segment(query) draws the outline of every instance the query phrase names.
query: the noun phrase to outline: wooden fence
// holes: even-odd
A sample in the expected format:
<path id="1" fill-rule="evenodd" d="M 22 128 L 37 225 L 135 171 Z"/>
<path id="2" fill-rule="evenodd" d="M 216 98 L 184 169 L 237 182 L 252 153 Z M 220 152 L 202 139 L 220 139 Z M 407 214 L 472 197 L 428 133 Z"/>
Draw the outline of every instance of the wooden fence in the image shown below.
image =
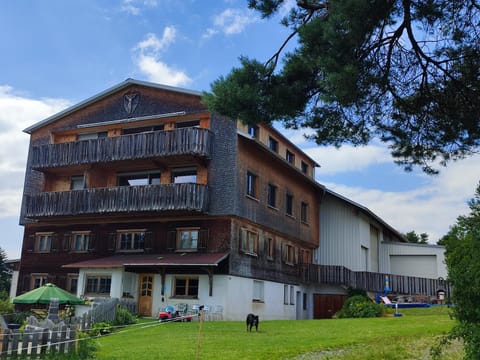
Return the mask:
<path id="1" fill-rule="evenodd" d="M 136 313 L 136 303 L 124 301 L 117 299 L 109 299 L 93 305 L 89 311 L 78 317 L 68 318 L 56 324 L 49 320 L 38 322 L 33 316 L 27 319 L 27 324 L 23 332 L 17 329 L 7 329 L 4 319 L 0 316 L 0 353 L 0 359 L 21 357 L 24 358 L 37 359 L 46 354 L 71 352 L 76 350 L 78 342 L 77 331 L 86 331 L 92 327 L 95 323 L 104 322 L 112 322 L 115 318 L 118 307 L 127 308 L 131 313 Z"/>
<path id="2" fill-rule="evenodd" d="M 300 266 L 300 275 L 303 282 L 308 283 L 316 283 L 336 285 L 341 285 L 353 288 L 363 289 L 367 291 L 375 292 L 384 290 L 386 278 L 388 277 L 389 286 L 392 292 L 398 294 L 436 296 L 438 290 L 443 290 L 450 294 L 450 286 L 448 282 L 442 279 L 435 279 L 415 277 L 369 272 L 356 272 L 342 266 L 306 264 Z"/>

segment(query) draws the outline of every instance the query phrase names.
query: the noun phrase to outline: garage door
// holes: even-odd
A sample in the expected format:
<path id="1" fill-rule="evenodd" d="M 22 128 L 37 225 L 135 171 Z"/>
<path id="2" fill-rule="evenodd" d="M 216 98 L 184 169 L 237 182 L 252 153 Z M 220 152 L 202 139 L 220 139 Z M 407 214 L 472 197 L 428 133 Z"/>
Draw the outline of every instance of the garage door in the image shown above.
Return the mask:
<path id="1" fill-rule="evenodd" d="M 319 319 L 332 318 L 333 315 L 341 309 L 346 298 L 346 295 L 326 295 L 314 294 L 314 308 L 313 319 Z"/>
<path id="2" fill-rule="evenodd" d="M 438 278 L 436 259 L 436 255 L 391 255 L 390 257 L 391 273 L 396 275 L 413 276 L 417 277 Z"/>

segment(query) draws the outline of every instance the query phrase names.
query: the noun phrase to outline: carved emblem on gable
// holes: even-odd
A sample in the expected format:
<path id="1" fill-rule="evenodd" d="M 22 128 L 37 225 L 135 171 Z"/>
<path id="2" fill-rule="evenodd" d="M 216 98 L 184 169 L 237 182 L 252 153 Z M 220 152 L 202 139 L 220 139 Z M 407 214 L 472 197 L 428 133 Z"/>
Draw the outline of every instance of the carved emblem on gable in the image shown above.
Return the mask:
<path id="1" fill-rule="evenodd" d="M 130 115 L 134 112 L 138 105 L 140 97 L 140 93 L 139 91 L 135 91 L 131 90 L 133 91 L 129 91 L 123 95 L 123 104 L 124 108 L 128 115 Z"/>

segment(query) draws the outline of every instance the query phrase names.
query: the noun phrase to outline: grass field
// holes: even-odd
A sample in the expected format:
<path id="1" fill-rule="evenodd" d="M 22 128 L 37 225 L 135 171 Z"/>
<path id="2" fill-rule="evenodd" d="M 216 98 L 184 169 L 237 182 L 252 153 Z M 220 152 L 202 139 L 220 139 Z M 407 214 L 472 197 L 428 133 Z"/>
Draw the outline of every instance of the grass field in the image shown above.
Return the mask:
<path id="1" fill-rule="evenodd" d="M 289 359 L 302 360 L 325 359 L 349 359 L 353 360 L 382 359 L 428 359 L 430 348 L 437 337 L 447 332 L 454 323 L 444 306 L 420 309 L 402 309 L 403 317 L 392 317 L 361 319 L 342 319 L 291 321 L 261 321 L 258 333 L 247 333 L 244 322 L 219 321 L 215 322 L 204 322 L 200 331 L 200 323 L 196 321 L 191 323 L 160 323 L 150 320 L 145 320 L 140 324 L 124 328 L 117 333 L 96 340 L 98 348 L 96 355 L 98 359 L 195 359 L 198 351 L 198 358 L 211 360 L 220 359 Z M 448 349 L 444 359 L 460 359 L 462 354 L 461 345 L 455 344 Z M 197 347 L 200 333 L 200 346 Z"/>

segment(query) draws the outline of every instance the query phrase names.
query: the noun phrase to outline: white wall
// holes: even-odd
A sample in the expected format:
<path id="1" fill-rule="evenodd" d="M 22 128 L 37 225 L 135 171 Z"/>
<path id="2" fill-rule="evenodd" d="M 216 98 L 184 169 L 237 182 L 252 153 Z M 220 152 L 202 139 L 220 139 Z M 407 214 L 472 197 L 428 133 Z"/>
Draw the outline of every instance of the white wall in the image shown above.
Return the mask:
<path id="1" fill-rule="evenodd" d="M 447 270 L 445 262 L 445 249 L 443 246 L 424 244 L 401 243 L 393 242 L 383 242 L 380 247 L 381 259 L 381 272 L 392 273 L 399 275 L 424 277 L 431 278 L 437 278 L 441 277 L 447 279 Z M 402 256 L 404 260 L 402 265 Z M 392 267 L 392 258 L 394 262 Z"/>

